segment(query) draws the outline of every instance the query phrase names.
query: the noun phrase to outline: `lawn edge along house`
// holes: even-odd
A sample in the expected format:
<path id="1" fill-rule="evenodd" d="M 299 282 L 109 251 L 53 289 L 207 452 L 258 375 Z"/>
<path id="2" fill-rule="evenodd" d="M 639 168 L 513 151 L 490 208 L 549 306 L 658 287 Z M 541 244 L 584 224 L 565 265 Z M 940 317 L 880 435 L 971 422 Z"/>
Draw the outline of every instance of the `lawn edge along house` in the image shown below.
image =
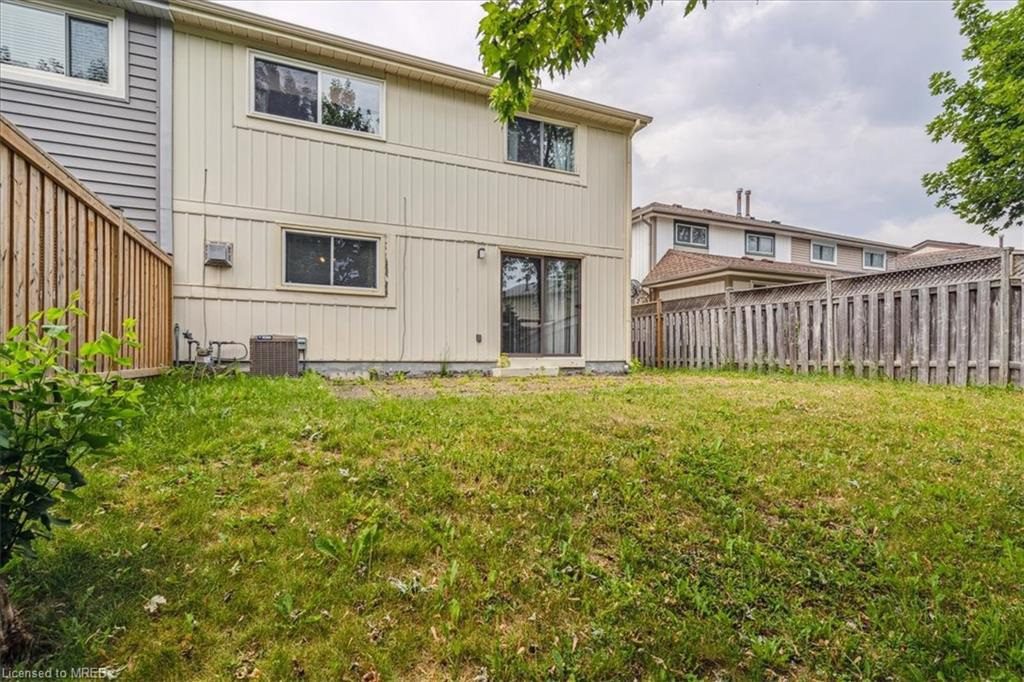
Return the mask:
<path id="1" fill-rule="evenodd" d="M 328 373 L 366 370 L 395 371 L 580 369 L 623 371 L 629 356 L 629 249 L 632 135 L 651 121 L 650 117 L 540 90 L 531 109 L 507 129 L 496 121 L 487 99 L 494 81 L 476 73 L 206 2 L 181 0 L 169 4 L 174 23 L 173 174 L 174 313 L 179 324 L 201 340 L 244 340 L 263 334 L 305 337 L 305 365 Z M 221 253 L 230 245 L 231 259 L 207 259 L 210 244 Z"/>

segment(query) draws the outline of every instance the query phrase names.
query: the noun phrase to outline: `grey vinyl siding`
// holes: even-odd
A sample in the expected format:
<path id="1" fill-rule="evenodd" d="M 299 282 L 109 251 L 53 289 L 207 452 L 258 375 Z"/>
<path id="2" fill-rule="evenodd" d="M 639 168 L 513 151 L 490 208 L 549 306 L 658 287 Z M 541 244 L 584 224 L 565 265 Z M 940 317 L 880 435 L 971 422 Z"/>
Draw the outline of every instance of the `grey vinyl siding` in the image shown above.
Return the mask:
<path id="1" fill-rule="evenodd" d="M 159 19 L 126 12 L 127 41 L 127 85 L 126 100 L 63 90 L 54 87 L 7 80 L 1 81 L 0 111 L 109 204 L 123 210 L 126 218 L 156 242 L 158 235 L 158 195 L 159 133 L 158 129 Z"/>

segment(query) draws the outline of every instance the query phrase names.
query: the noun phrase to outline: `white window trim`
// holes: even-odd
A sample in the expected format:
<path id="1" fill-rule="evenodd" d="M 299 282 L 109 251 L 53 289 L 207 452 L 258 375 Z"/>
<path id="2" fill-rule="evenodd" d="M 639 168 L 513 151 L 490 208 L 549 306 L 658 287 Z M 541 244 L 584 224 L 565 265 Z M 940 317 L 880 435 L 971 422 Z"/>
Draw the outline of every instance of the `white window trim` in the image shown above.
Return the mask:
<path id="1" fill-rule="evenodd" d="M 537 169 L 543 171 L 558 173 L 565 175 L 579 176 L 580 156 L 580 130 L 578 125 L 573 123 L 532 114 L 528 115 L 519 113 L 515 117 L 539 122 L 543 124 L 549 124 L 572 129 L 573 133 L 573 170 L 566 170 L 548 167 L 541 164 L 533 164 L 511 160 L 508 153 L 508 125 L 502 125 L 504 154 L 505 163 L 525 168 Z M 542 126 L 541 149 L 541 155 L 543 158 L 543 128 Z"/>
<path id="2" fill-rule="evenodd" d="M 673 221 L 673 245 L 706 250 L 709 248 L 710 229 L 708 225 L 679 220 Z M 681 225 L 691 227 L 691 237 L 693 228 L 703 229 L 705 233 L 705 242 L 702 244 L 694 242 L 687 242 L 679 241 L 678 236 L 678 227 Z"/>
<path id="3" fill-rule="evenodd" d="M 374 140 L 386 141 L 386 120 L 387 84 L 385 80 L 357 72 L 347 71 L 281 56 L 276 54 L 249 49 L 247 53 L 246 65 L 248 82 L 246 112 L 251 117 L 275 121 Z M 255 111 L 255 62 L 256 58 L 317 72 L 317 81 L 316 122 L 308 121 Z M 324 73 L 377 83 L 380 87 L 380 133 L 371 133 L 327 125 L 320 122 L 322 117 L 321 100 L 321 77 Z"/>
<path id="4" fill-rule="evenodd" d="M 868 249 L 863 249 L 862 264 L 864 270 L 885 271 L 887 268 L 887 254 L 884 250 Z M 881 255 L 883 263 L 882 267 L 871 266 L 867 265 L 867 254 Z"/>
<path id="5" fill-rule="evenodd" d="M 109 24 L 108 83 L 103 83 L 0 62 L 0 78 L 35 85 L 51 86 L 59 89 L 122 99 L 126 97 L 127 39 L 124 10 L 116 8 L 96 5 L 88 5 L 71 0 L 62 3 L 50 2 L 43 0 L 3 0 L 7 4 L 12 4 L 79 17 Z"/>
<path id="6" fill-rule="evenodd" d="M 759 232 L 755 230 L 749 230 L 744 232 L 744 251 L 745 255 L 771 258 L 775 258 L 777 246 L 776 239 L 776 234 L 764 232 Z M 749 236 L 755 236 L 763 238 L 771 238 L 772 248 L 770 252 L 752 251 L 749 248 Z"/>
<path id="7" fill-rule="evenodd" d="M 385 276 L 385 237 L 381 234 L 344 230 L 345 231 L 289 225 L 281 225 L 280 236 L 281 252 L 280 289 L 364 296 L 382 296 L 386 295 Z M 332 284 L 322 285 L 303 283 L 293 283 L 286 280 L 287 247 L 286 238 L 288 233 L 296 233 L 335 238 L 335 237 L 348 238 L 377 242 L 376 287 L 363 287 L 337 286 Z"/>
<path id="8" fill-rule="evenodd" d="M 838 255 L 839 247 L 837 243 L 817 240 L 812 240 L 810 248 L 810 262 L 818 264 L 833 265 L 833 266 L 838 264 Z M 814 250 L 815 246 L 819 246 L 831 248 L 833 249 L 833 260 L 816 259 L 814 256 Z"/>

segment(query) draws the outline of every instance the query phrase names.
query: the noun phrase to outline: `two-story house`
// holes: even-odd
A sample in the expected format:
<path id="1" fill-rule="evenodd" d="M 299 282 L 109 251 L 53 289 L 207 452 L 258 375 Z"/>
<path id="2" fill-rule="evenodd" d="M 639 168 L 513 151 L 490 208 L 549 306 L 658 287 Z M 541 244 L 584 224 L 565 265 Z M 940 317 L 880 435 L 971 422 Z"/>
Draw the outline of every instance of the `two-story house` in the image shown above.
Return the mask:
<path id="1" fill-rule="evenodd" d="M 294 334 L 308 338 L 307 361 L 326 370 L 379 366 L 385 369 L 492 369 L 505 354 L 513 365 L 621 370 L 629 356 L 628 267 L 631 137 L 651 118 L 549 92 L 537 92 L 533 109 L 507 128 L 497 123 L 487 98 L 494 81 L 479 74 L 198 0 L 176 0 L 170 4 L 174 22 L 174 137 L 173 192 L 176 320 L 204 338 L 244 340 L 255 334 Z M 205 266 L 203 244 L 217 240 L 233 245 L 232 268 Z"/>
<path id="2" fill-rule="evenodd" d="M 632 136 L 650 122 L 650 117 L 550 92 L 537 91 L 534 106 L 511 125 L 501 126 L 487 103 L 493 78 L 201 0 L 0 0 L 3 11 L 3 112 L 174 255 L 174 320 L 203 343 L 275 334 L 306 337 L 306 366 L 329 372 L 377 367 L 384 371 L 551 367 L 622 371 L 629 357 L 629 270 Z"/>
<path id="3" fill-rule="evenodd" d="M 749 216 L 749 194 L 746 214 L 741 213 L 739 195 L 736 215 L 672 204 L 654 203 L 634 209 L 632 227 L 631 277 L 650 291 L 653 298 L 668 299 L 693 297 L 724 292 L 728 289 L 746 289 L 860 273 L 888 270 L 891 258 L 909 252 L 905 247 L 758 219 Z"/>

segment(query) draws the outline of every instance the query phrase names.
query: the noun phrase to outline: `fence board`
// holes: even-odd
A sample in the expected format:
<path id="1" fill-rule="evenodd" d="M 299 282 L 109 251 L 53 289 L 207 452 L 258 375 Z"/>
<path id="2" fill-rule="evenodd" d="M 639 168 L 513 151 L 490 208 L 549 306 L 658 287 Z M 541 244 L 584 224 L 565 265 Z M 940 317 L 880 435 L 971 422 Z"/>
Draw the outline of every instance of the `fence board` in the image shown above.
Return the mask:
<path id="1" fill-rule="evenodd" d="M 6 119 L 0 116 L 0 305 L 0 333 L 28 321 L 31 314 L 46 307 L 65 305 L 75 290 L 81 295 L 79 304 L 88 314 L 86 321 L 71 320 L 72 353 L 102 330 L 118 334 L 123 317 L 135 317 L 142 348 L 129 353 L 135 362 L 130 372 L 134 375 L 153 374 L 170 365 L 172 352 L 171 307 L 171 259 L 75 178 Z"/>
<path id="2" fill-rule="evenodd" d="M 11 282 L 13 269 L 11 261 L 12 257 L 12 231 L 11 227 L 13 206 L 12 191 L 12 155 L 6 146 L 0 146 L 0 290 L 3 294 L 0 298 L 0 327 L 9 328 L 13 323 L 11 292 L 12 288 Z"/>
<path id="3" fill-rule="evenodd" d="M 923 287 L 918 290 L 918 351 L 917 355 L 918 369 L 918 382 L 928 384 L 931 380 L 931 329 L 932 324 L 931 307 L 931 299 L 930 288 Z"/>
<path id="4" fill-rule="evenodd" d="M 885 373 L 886 376 L 891 379 L 895 378 L 895 313 L 894 292 L 890 291 L 886 291 L 883 295 L 883 304 L 882 308 L 883 316 L 883 343 L 882 350 Z"/>
<path id="5" fill-rule="evenodd" d="M 853 331 L 852 360 L 854 375 L 858 377 L 863 376 L 864 370 L 864 303 L 862 295 L 858 295 L 853 298 Z"/>
<path id="6" fill-rule="evenodd" d="M 1009 382 L 1011 348 L 1010 350 L 1012 320 L 1016 319 L 1011 312 L 1010 278 L 1012 267 L 1010 251 L 1006 251 L 1001 255 L 1000 266 L 999 317 L 1000 321 L 999 328 L 998 383 L 1003 385 Z M 1019 371 L 1021 384 L 1024 385 L 1024 354 L 1020 356 L 1021 364 Z M 1024 324 L 1021 329 L 1024 337 Z"/>
<path id="7" fill-rule="evenodd" d="M 831 276 L 827 276 L 825 282 L 825 326 L 824 331 L 826 348 L 825 349 L 827 367 L 827 371 L 830 375 L 834 372 L 835 350 L 835 323 L 833 305 L 833 285 Z"/>
<path id="8" fill-rule="evenodd" d="M 948 383 L 949 371 L 949 326 L 950 322 L 949 289 L 947 285 L 943 284 L 937 287 L 937 307 L 938 311 L 936 329 L 937 338 L 936 355 L 936 379 L 935 383 L 942 384 Z"/>
<path id="9" fill-rule="evenodd" d="M 977 287 L 976 302 L 977 324 L 971 327 L 976 331 L 976 368 L 975 383 L 979 385 L 988 385 L 990 380 L 990 364 L 991 352 L 990 343 L 991 321 L 991 283 L 986 280 L 978 283 Z"/>
<path id="10" fill-rule="evenodd" d="M 956 344 L 956 349 L 954 373 L 957 384 L 962 386 L 967 385 L 968 376 L 969 350 L 969 333 L 970 293 L 969 284 L 963 283 L 957 285 Z"/>
<path id="11" fill-rule="evenodd" d="M 899 328 L 900 334 L 900 378 L 909 381 L 913 379 L 912 368 L 912 296 L 911 291 L 903 288 L 900 292 L 900 324 Z"/>

